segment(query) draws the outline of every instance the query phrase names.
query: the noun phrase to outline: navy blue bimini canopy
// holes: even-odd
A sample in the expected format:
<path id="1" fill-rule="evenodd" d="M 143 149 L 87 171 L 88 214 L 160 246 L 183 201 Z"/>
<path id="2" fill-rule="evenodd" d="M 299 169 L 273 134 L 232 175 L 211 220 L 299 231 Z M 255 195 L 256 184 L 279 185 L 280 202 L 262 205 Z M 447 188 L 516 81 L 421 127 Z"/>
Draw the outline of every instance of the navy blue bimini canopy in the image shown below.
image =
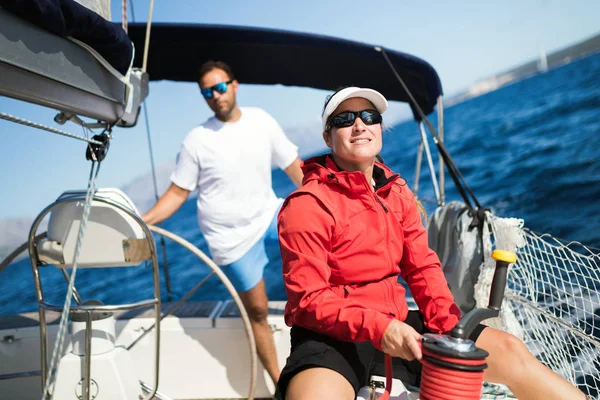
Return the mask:
<path id="1" fill-rule="evenodd" d="M 164 80 L 193 82 L 197 80 L 197 68 L 207 60 L 221 60 L 230 65 L 238 81 L 245 84 L 276 84 L 314 88 L 334 91 L 341 86 L 353 85 L 372 88 L 381 92 L 387 99 L 410 103 L 408 95 L 396 78 L 381 52 L 376 50 L 376 46 L 347 40 L 318 35 L 262 28 L 190 24 L 154 24 L 151 29 L 149 53 L 147 69 L 151 80 Z M 442 91 L 441 83 L 435 69 L 423 60 L 405 53 L 384 49 L 390 60 L 425 114 L 432 112 Z M 134 63 L 135 68 L 142 66 L 146 24 L 130 24 L 128 33 L 135 46 L 136 51 Z M 411 105 L 415 119 L 420 120 L 415 108 Z"/>

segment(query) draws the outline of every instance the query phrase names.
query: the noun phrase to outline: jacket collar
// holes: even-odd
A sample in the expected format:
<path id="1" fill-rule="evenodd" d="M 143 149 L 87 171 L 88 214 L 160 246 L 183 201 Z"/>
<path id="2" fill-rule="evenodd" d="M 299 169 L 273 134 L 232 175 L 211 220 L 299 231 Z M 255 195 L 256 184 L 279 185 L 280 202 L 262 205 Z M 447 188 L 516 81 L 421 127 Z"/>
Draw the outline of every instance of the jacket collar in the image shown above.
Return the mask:
<path id="1" fill-rule="evenodd" d="M 303 183 L 305 184 L 310 181 L 315 180 L 323 182 L 329 182 L 338 184 L 352 191 L 361 191 L 370 190 L 371 183 L 366 181 L 366 177 L 362 172 L 354 171 L 343 171 L 336 165 L 330 154 L 325 154 L 319 156 L 313 157 L 304 161 L 302 168 L 304 175 Z M 377 191 L 385 187 L 388 187 L 399 178 L 399 174 L 394 174 L 388 167 L 381 163 L 375 162 L 373 173 L 373 178 L 376 184 L 375 188 Z"/>

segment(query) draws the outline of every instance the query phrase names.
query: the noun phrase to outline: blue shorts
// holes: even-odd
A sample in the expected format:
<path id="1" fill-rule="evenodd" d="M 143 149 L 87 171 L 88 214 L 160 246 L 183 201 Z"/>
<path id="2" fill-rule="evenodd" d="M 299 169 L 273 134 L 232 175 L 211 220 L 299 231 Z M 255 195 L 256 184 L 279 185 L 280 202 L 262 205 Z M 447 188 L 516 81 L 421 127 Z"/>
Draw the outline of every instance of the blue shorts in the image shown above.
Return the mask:
<path id="1" fill-rule="evenodd" d="M 264 269 L 273 256 L 269 257 L 266 248 L 266 243 L 277 244 L 278 239 L 277 220 L 279 209 L 277 209 L 267 230 L 252 248 L 239 259 L 229 264 L 220 267 L 238 292 L 244 292 L 250 290 L 259 283 L 263 276 Z"/>

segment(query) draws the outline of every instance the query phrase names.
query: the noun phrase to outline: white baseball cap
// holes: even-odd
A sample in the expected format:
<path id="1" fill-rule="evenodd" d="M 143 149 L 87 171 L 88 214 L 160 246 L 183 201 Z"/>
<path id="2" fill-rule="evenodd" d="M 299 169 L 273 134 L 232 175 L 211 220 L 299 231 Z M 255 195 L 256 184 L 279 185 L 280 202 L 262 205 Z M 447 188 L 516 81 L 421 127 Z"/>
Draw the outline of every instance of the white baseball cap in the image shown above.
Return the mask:
<path id="1" fill-rule="evenodd" d="M 343 101 L 352 98 L 364 98 L 372 103 L 380 114 L 386 110 L 388 104 L 386 98 L 380 93 L 372 89 L 355 87 L 347 87 L 337 92 L 329 99 L 324 108 L 322 115 L 323 130 L 325 130 L 328 120 L 331 115 Z"/>

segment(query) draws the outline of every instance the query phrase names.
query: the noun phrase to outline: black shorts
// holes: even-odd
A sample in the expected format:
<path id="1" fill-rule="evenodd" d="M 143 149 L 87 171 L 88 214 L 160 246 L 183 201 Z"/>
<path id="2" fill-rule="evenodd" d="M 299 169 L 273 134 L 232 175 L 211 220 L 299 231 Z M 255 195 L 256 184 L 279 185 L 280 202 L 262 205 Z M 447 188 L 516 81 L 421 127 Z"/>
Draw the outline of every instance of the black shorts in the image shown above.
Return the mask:
<path id="1" fill-rule="evenodd" d="M 348 380 L 356 392 L 363 386 L 368 385 L 371 374 L 385 377 L 384 353 L 374 348 L 370 342 L 344 342 L 294 325 L 291 329 L 291 353 L 281 373 L 278 383 L 275 398 L 281 400 L 285 399 L 285 392 L 290 381 L 295 375 L 304 370 L 315 367 L 327 368 L 338 372 Z M 399 379 L 407 386 L 419 386 L 421 375 L 421 362 L 417 360 L 409 361 L 399 358 L 393 358 L 393 377 Z M 418 333 L 431 333 L 424 325 L 422 314 L 418 311 L 409 311 L 405 322 L 414 328 Z M 479 323 L 470 336 L 471 340 L 476 341 L 485 327 Z"/>

